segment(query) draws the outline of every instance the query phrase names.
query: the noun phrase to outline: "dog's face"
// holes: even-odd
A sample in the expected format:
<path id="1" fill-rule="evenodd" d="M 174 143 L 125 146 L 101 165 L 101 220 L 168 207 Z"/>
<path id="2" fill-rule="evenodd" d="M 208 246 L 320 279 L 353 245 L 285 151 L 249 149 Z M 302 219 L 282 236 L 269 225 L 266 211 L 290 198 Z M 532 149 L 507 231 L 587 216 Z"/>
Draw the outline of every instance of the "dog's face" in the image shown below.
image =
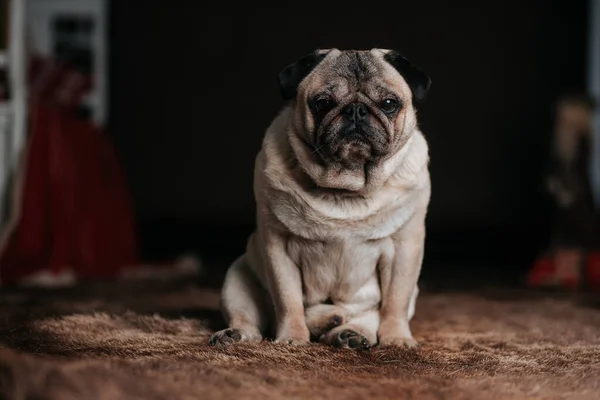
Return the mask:
<path id="1" fill-rule="evenodd" d="M 341 51 L 334 49 L 316 51 L 287 66 L 279 75 L 280 88 L 285 99 L 294 100 L 295 130 L 305 144 L 320 157 L 322 163 L 345 169 L 362 169 L 368 164 L 373 164 L 399 151 L 416 125 L 416 119 L 413 100 L 423 100 L 430 86 L 430 80 L 428 76 L 395 51 L 376 49 L 368 51 Z"/>

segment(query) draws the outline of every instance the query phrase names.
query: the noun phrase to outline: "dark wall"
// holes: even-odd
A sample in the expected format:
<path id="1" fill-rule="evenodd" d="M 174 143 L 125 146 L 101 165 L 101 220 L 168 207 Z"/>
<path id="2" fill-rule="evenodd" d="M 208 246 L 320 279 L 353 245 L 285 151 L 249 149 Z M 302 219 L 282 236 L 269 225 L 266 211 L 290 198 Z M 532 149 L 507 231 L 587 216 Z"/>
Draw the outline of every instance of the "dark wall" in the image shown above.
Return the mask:
<path id="1" fill-rule="evenodd" d="M 586 1 L 531 1 L 473 2 L 474 7 L 460 8 L 447 1 L 376 3 L 371 7 L 327 7 L 323 1 L 311 8 L 307 2 L 267 9 L 223 7 L 179 0 L 143 2 L 114 1 L 112 5 L 111 129 L 130 181 L 138 216 L 148 241 L 160 242 L 166 233 L 158 224 L 174 220 L 216 226 L 251 225 L 255 216 L 252 189 L 252 167 L 265 129 L 281 105 L 275 78 L 281 67 L 316 47 L 361 48 L 382 47 L 398 49 L 432 76 L 433 84 L 430 99 L 419 110 L 421 126 L 430 144 L 433 194 L 428 222 L 431 235 L 456 232 L 495 233 L 488 240 L 516 241 L 516 237 L 540 230 L 548 218 L 541 183 L 553 99 L 564 90 L 583 88 L 585 78 Z"/>

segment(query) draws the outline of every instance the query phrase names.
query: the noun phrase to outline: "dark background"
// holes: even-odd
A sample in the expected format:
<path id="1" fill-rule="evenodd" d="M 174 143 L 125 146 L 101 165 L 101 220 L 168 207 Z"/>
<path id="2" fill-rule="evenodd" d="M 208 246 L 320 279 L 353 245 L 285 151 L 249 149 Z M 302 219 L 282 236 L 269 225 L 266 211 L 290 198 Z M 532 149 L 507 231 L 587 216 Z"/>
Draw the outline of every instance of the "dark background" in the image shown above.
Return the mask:
<path id="1" fill-rule="evenodd" d="M 550 213 L 542 182 L 552 119 L 552 102 L 567 90 L 584 89 L 586 74 L 587 1 L 528 1 L 516 0 L 476 2 L 465 8 L 446 1 L 398 2 L 327 6 L 325 2 L 282 5 L 277 8 L 251 8 L 175 0 L 146 2 L 113 1 L 111 8 L 110 129 L 128 177 L 136 210 L 143 254 L 148 259 L 167 259 L 192 250 L 216 268 L 224 266 L 242 252 L 255 220 L 251 170 L 265 130 L 282 104 L 276 84 L 278 70 L 314 48 L 395 48 L 428 72 L 433 81 L 430 97 L 419 109 L 420 125 L 430 144 L 433 192 L 429 216 L 424 276 L 450 276 L 461 270 L 460 279 L 473 276 L 518 281 L 543 246 L 548 235 Z"/>

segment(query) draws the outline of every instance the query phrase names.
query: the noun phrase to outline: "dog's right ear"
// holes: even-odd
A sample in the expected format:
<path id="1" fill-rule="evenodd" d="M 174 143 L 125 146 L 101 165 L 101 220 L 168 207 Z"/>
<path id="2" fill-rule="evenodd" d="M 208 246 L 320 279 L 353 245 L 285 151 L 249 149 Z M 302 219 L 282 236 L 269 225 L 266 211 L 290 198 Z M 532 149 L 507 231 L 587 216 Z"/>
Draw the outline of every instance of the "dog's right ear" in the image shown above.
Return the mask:
<path id="1" fill-rule="evenodd" d="M 425 72 L 413 64 L 398 52 L 393 50 L 386 50 L 385 52 L 384 59 L 394 67 L 403 77 L 405 79 L 411 90 L 414 98 L 418 101 L 424 101 L 429 91 L 431 84 L 431 79 Z"/>
<path id="2" fill-rule="evenodd" d="M 288 100 L 293 99 L 296 95 L 298 87 L 302 81 L 327 55 L 328 51 L 316 50 L 308 54 L 307 54 L 295 62 L 286 66 L 279 74 L 278 79 L 279 87 L 284 100 Z"/>

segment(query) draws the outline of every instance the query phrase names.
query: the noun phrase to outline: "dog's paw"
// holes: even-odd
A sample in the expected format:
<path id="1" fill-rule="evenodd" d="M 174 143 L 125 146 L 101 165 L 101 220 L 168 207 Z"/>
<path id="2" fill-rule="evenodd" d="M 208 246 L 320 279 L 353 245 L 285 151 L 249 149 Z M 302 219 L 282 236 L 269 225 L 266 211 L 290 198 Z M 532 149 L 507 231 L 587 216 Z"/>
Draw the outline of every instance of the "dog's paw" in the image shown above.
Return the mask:
<path id="1" fill-rule="evenodd" d="M 411 337 L 384 337 L 379 338 L 379 346 L 382 347 L 393 346 L 411 350 L 418 350 L 420 347 L 419 343 Z"/>
<path id="2" fill-rule="evenodd" d="M 289 345 L 298 346 L 306 346 L 310 344 L 310 341 L 308 340 L 297 338 L 278 338 L 274 340 L 274 343 L 289 344 Z"/>
<path id="3" fill-rule="evenodd" d="M 367 338 L 359 333 L 350 329 L 344 329 L 339 332 L 335 337 L 332 344 L 337 347 L 344 348 L 348 348 L 358 350 L 368 350 L 371 348 L 371 344 Z"/>
<path id="4" fill-rule="evenodd" d="M 274 341 L 276 343 L 288 344 L 298 346 L 302 346 L 310 344 L 310 337 L 305 334 L 298 334 L 294 335 L 288 334 L 282 334 L 277 337 Z"/>
<path id="5" fill-rule="evenodd" d="M 213 334 L 209 340 L 209 345 L 225 345 L 234 343 L 239 342 L 258 342 L 262 341 L 263 337 L 260 331 L 255 327 L 249 326 L 245 328 L 229 328 L 218 331 Z"/>
<path id="6" fill-rule="evenodd" d="M 277 343 L 282 343 L 296 345 L 306 345 L 310 343 L 310 332 L 303 318 L 297 321 L 287 321 L 281 324 L 280 328 L 278 330 L 276 338 L 274 342 Z"/>
<path id="7" fill-rule="evenodd" d="M 209 341 L 209 345 L 229 344 L 242 341 L 242 332 L 238 329 L 227 328 L 223 330 L 215 332 L 211 337 Z"/>
<path id="8" fill-rule="evenodd" d="M 381 321 L 378 331 L 378 343 L 380 347 L 393 346 L 405 349 L 417 350 L 419 346 L 418 342 L 413 339 L 407 319 L 385 319 Z"/>
<path id="9" fill-rule="evenodd" d="M 224 345 L 233 343 L 238 342 L 247 342 L 245 341 L 259 342 L 262 340 L 262 336 L 257 329 L 244 329 L 228 328 L 214 333 L 209 340 L 209 344 L 213 345 L 224 344 Z"/>

